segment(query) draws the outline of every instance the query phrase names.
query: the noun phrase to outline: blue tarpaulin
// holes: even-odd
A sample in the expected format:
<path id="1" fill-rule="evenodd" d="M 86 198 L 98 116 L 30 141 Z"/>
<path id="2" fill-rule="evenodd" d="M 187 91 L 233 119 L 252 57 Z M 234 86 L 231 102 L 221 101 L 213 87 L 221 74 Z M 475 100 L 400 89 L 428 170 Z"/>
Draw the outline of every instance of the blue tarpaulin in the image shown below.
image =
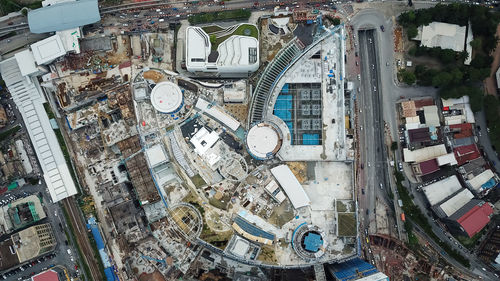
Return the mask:
<path id="1" fill-rule="evenodd" d="M 319 139 L 319 134 L 303 134 L 302 137 L 302 144 L 305 145 L 318 145 L 320 144 Z"/>

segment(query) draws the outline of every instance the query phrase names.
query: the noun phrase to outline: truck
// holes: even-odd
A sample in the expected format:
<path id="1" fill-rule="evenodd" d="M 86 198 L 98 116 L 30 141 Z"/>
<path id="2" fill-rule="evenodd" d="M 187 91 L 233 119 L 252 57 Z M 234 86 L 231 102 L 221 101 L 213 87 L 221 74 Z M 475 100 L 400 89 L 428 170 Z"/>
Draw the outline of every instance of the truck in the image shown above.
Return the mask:
<path id="1" fill-rule="evenodd" d="M 401 199 L 399 199 L 398 202 L 399 207 L 403 207 L 403 203 Z"/>

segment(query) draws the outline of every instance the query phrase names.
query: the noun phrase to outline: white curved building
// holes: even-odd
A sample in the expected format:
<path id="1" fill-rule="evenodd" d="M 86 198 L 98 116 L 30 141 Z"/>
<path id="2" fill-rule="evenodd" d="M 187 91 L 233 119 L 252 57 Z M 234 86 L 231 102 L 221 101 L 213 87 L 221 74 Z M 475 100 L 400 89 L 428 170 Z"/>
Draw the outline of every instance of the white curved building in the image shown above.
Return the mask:
<path id="1" fill-rule="evenodd" d="M 259 68 L 259 41 L 255 38 L 250 36 L 232 35 L 219 44 L 217 48 L 217 52 L 212 51 L 212 46 L 209 35 L 200 27 L 189 26 L 186 30 L 186 67 L 189 72 L 200 72 L 224 74 L 246 74 L 254 72 Z"/>
<path id="2" fill-rule="evenodd" d="M 182 108 L 183 104 L 183 96 L 181 90 L 178 85 L 167 81 L 158 83 L 153 89 L 151 93 L 151 102 L 154 108 L 158 111 L 164 113 L 170 114 L 178 112 Z"/>
<path id="3" fill-rule="evenodd" d="M 273 126 L 267 123 L 259 123 L 250 128 L 249 132 L 248 130 L 246 141 L 247 149 L 250 155 L 259 160 L 265 160 L 273 158 L 280 148 L 281 147 L 282 139 L 278 130 Z"/>

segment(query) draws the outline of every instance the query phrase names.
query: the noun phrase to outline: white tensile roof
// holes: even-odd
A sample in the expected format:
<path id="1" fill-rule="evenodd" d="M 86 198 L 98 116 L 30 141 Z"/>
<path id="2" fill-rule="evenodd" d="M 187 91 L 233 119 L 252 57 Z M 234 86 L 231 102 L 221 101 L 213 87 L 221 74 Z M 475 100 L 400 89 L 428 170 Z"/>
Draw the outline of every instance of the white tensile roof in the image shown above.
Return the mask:
<path id="1" fill-rule="evenodd" d="M 302 208 L 300 207 L 310 206 L 311 202 L 308 196 L 305 192 L 302 186 L 287 165 L 283 163 L 283 165 L 278 166 L 271 169 L 271 172 L 283 189 L 290 200 L 295 209 Z"/>

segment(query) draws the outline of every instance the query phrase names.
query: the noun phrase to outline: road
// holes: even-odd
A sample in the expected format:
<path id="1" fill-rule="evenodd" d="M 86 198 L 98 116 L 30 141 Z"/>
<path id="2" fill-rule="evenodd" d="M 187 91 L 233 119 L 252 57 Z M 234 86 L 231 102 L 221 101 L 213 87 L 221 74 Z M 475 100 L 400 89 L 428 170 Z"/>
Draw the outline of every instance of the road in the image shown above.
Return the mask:
<path id="1" fill-rule="evenodd" d="M 489 160 L 492 164 L 496 172 L 500 174 L 500 159 L 497 153 L 492 146 L 487 127 L 485 115 L 484 111 L 481 111 L 474 114 L 476 123 L 476 131 L 480 132 L 479 137 L 479 142 L 481 147 Z"/>
<path id="2" fill-rule="evenodd" d="M 369 225 L 369 233 L 377 233 L 377 226 L 374 222 L 376 214 L 376 207 L 377 201 L 383 204 L 387 202 L 384 192 L 388 186 L 388 176 L 386 167 L 383 122 L 381 115 L 380 91 L 378 75 L 378 65 L 373 34 L 373 30 L 359 30 L 358 34 L 359 38 L 359 46 L 361 91 L 358 97 L 358 108 L 360 116 L 360 146 L 363 152 L 361 154 L 361 161 L 364 165 L 364 176 L 361 184 L 365 189 L 367 201 L 365 207 L 365 225 Z"/>
<path id="3" fill-rule="evenodd" d="M 373 69 L 373 60 L 361 63 L 361 76 L 363 88 L 377 86 L 373 80 L 373 73 L 368 82 L 364 78 L 368 73 L 363 73 L 364 69 L 372 67 L 372 71 L 379 70 L 380 81 L 377 90 L 382 93 L 382 98 L 381 105 L 383 118 L 388 126 L 391 135 L 397 139 L 398 133 L 398 128 L 396 106 L 397 100 L 426 96 L 437 98 L 437 92 L 435 88 L 417 87 L 401 87 L 395 84 L 395 67 L 392 31 L 393 26 L 392 21 L 387 19 L 377 10 L 368 9 L 360 12 L 351 20 L 354 30 L 361 29 L 373 29 L 374 42 L 378 45 L 377 54 L 380 59 L 378 68 Z M 470 259 L 471 265 L 471 270 L 464 268 L 448 255 L 444 255 L 444 258 L 454 265 L 469 273 L 473 272 L 476 275 L 480 275 L 484 278 L 494 280 L 496 277 L 491 273 L 481 270 L 485 266 L 474 256 L 470 254 L 458 243 L 436 223 L 432 219 L 430 213 L 426 212 L 427 208 L 425 199 L 421 193 L 416 191 L 416 187 L 405 181 L 405 185 L 409 187 L 410 192 L 414 195 L 414 201 L 428 218 L 431 223 L 433 231 L 440 239 L 447 242 L 450 246 Z M 368 141 L 369 144 L 364 153 L 373 151 L 373 132 L 367 127 L 374 124 L 364 123 L 366 129 L 361 136 L 362 140 Z M 361 124 L 366 120 L 374 120 L 375 113 L 378 111 L 376 107 L 367 111 L 366 106 L 360 114 Z M 363 105 L 363 102 L 370 102 L 366 97 L 374 94 L 373 88 L 371 93 L 361 93 L 358 102 Z M 397 149 L 395 162 L 402 162 L 402 157 Z M 373 202 L 362 202 L 360 199 L 360 206 L 363 207 L 362 203 L 368 204 L 369 210 L 373 206 Z M 376 156 L 372 156 L 368 155 L 365 161 L 365 170 L 367 161 L 376 159 Z M 368 168 L 367 177 L 381 174 L 372 172 Z M 381 32 L 380 25 L 384 25 L 386 32 Z M 373 179 L 373 184 L 382 181 Z M 362 39 L 361 37 L 359 45 L 362 49 Z M 361 49 L 359 55 L 364 56 Z M 396 201 L 398 195 L 394 192 Z M 372 196 L 371 201 L 376 200 Z"/>

